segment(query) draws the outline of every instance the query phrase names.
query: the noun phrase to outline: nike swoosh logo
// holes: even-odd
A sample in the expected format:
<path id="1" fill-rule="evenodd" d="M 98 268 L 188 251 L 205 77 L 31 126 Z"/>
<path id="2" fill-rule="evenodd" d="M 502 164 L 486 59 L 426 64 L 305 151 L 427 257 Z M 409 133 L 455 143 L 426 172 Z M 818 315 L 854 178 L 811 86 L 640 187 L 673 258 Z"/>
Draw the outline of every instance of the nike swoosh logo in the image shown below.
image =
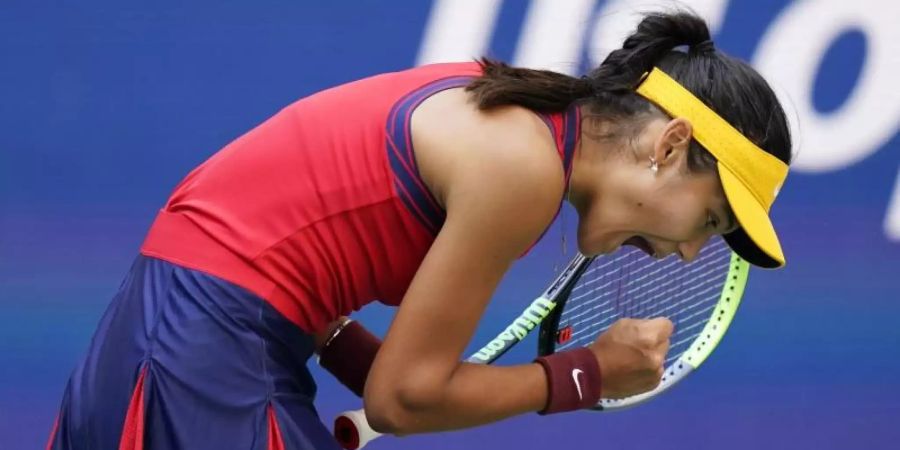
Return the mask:
<path id="1" fill-rule="evenodd" d="M 583 400 L 583 397 L 581 387 L 579 382 L 578 375 L 583 373 L 583 371 L 579 369 L 573 369 L 572 372 L 572 377 L 576 386 L 579 399 L 579 400 Z"/>

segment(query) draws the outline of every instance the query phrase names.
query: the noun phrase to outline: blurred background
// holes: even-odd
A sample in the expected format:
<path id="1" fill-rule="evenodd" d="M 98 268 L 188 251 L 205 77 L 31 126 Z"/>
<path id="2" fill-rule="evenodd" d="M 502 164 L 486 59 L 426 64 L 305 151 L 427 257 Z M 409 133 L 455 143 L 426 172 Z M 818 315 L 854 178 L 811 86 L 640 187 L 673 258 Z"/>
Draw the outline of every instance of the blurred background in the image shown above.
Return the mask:
<path id="1" fill-rule="evenodd" d="M 579 74 L 598 64 L 638 20 L 637 12 L 672 4 L 598 0 L 366 1 L 208 0 L 151 2 L 3 0 L 0 13 L 0 450 L 44 448 L 68 374 L 85 352 L 94 328 L 135 254 L 153 217 L 179 179 L 211 154 L 297 98 L 343 82 L 434 61 L 465 60 L 485 53 L 518 64 Z M 641 449 L 659 447 L 700 449 L 895 449 L 900 446 L 900 91 L 895 81 L 900 67 L 900 4 L 892 0 L 707 0 L 684 2 L 709 20 L 719 48 L 753 63 L 773 82 L 794 122 L 799 156 L 773 213 L 789 262 L 784 271 L 752 271 L 745 300 L 731 330 L 705 367 L 655 402 L 619 414 L 578 413 L 548 417 L 528 415 L 476 430 L 378 440 L 371 449 L 566 448 Z M 496 295 L 475 340 L 481 342 L 495 333 L 550 281 L 554 264 L 562 262 L 561 233 L 571 234 L 575 215 L 569 210 L 567 223 L 556 226 L 530 255 L 519 262 Z M 359 407 L 360 402 L 315 368 L 320 387 L 318 406 L 326 424 L 342 410 Z M 380 334 L 386 329 L 393 311 L 378 305 L 358 316 Z M 534 342 L 526 342 L 503 361 L 524 362 L 534 355 Z"/>

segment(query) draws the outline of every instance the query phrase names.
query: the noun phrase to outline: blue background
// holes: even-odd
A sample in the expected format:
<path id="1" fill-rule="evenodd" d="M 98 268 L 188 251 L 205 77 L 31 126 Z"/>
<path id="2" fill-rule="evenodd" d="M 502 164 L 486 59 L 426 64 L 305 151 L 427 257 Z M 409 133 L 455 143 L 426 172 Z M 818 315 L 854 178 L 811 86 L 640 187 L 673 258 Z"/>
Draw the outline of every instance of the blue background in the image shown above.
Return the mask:
<path id="1" fill-rule="evenodd" d="M 431 5 L 415 1 L 375 2 L 204 1 L 158 1 L 135 6 L 122 1 L 52 2 L 5 0 L 0 12 L 0 449 L 43 448 L 68 374 L 83 355 L 97 321 L 135 254 L 152 217 L 181 177 L 216 150 L 295 99 L 330 86 L 380 72 L 414 66 Z M 794 173 L 773 211 L 790 263 L 783 271 L 753 271 L 744 304 L 730 332 L 706 366 L 671 393 L 645 406 L 617 414 L 576 413 L 551 417 L 524 416 L 480 429 L 378 441 L 371 448 L 581 448 L 640 449 L 664 446 L 695 449 L 879 449 L 898 448 L 900 440 L 900 243 L 887 241 L 882 225 L 900 163 L 900 139 L 896 134 L 872 157 L 848 168 L 824 174 Z M 475 339 L 481 342 L 504 325 L 546 282 L 560 256 L 561 227 L 556 227 L 531 255 L 518 263 L 497 294 Z M 837 109 L 853 87 L 865 54 L 865 36 L 850 31 L 832 44 L 813 87 L 816 108 L 824 112 Z M 779 0 L 733 0 L 716 44 L 739 57 L 750 59 L 763 32 L 786 3 Z M 491 39 L 490 54 L 511 58 L 528 2 L 505 1 Z M 359 407 L 359 402 L 315 368 L 320 384 L 319 410 L 327 422 L 341 410 Z M 359 315 L 374 331 L 385 331 L 391 310 L 375 306 Z M 516 350 L 507 361 L 526 361 L 533 353 L 531 342 Z"/>

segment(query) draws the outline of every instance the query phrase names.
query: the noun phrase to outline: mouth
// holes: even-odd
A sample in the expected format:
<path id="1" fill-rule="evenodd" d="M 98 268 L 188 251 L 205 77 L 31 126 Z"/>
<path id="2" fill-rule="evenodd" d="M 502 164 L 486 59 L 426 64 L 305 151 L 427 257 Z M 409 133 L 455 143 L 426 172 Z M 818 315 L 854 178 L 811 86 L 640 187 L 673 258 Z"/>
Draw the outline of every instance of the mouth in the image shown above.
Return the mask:
<path id="1" fill-rule="evenodd" d="M 647 239 L 637 235 L 625 240 L 622 244 L 623 246 L 627 245 L 635 247 L 641 250 L 651 257 L 656 257 L 657 253 L 656 251 Z"/>

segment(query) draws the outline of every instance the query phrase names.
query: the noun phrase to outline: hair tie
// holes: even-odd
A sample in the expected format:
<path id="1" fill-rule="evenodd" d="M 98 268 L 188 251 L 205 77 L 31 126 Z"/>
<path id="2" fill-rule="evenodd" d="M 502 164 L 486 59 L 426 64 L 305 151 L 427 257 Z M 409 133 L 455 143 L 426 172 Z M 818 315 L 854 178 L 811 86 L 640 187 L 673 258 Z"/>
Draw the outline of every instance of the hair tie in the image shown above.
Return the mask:
<path id="1" fill-rule="evenodd" d="M 714 44 L 712 40 L 708 39 L 701 42 L 694 44 L 690 47 L 690 51 L 696 53 L 700 54 L 713 53 L 716 49 Z"/>
<path id="2" fill-rule="evenodd" d="M 595 95 L 596 92 L 593 81 L 589 76 L 585 75 L 578 78 L 573 78 L 573 93 L 576 99 L 584 97 L 589 97 Z"/>

